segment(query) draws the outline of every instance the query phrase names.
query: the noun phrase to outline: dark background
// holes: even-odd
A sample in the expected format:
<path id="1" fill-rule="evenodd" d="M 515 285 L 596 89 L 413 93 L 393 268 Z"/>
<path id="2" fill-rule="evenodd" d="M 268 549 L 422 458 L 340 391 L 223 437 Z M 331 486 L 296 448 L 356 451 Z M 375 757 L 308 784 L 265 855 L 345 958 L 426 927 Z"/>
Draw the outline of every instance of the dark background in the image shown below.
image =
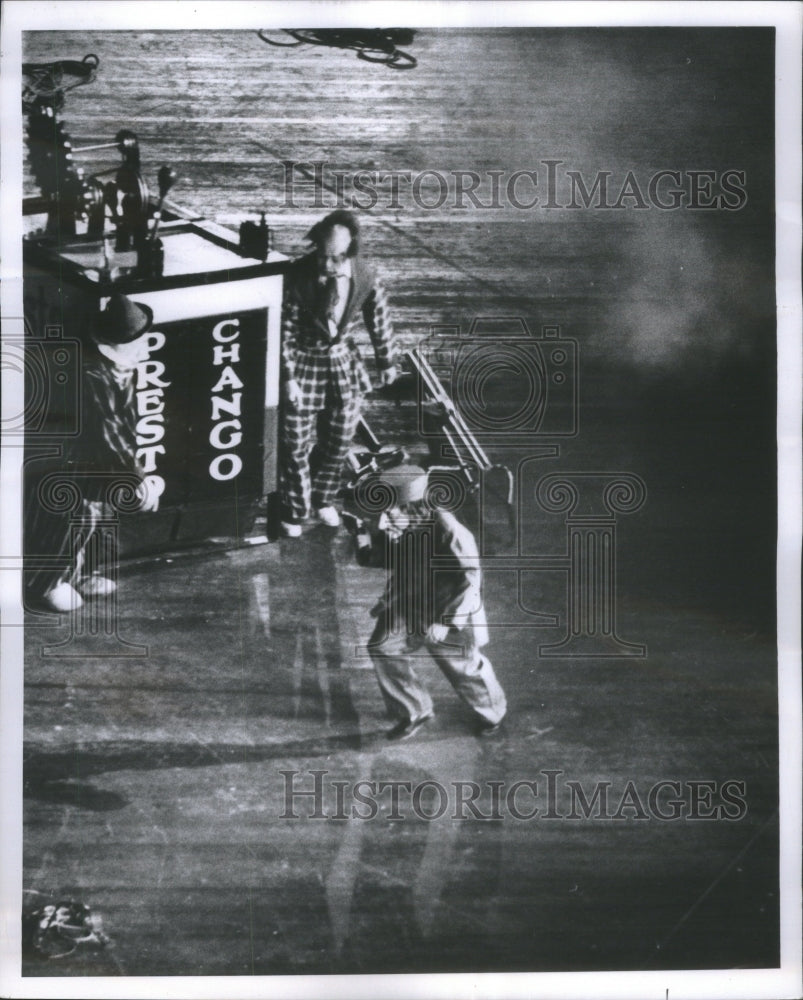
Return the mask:
<path id="1" fill-rule="evenodd" d="M 177 782 L 166 847 L 135 820 L 148 849 L 134 850 L 124 892 L 141 938 L 117 952 L 126 974 L 511 970 L 771 966 L 777 962 L 777 706 L 775 624 L 774 32 L 770 29 L 421 30 L 410 47 L 418 68 L 400 72 L 327 48 L 276 49 L 251 32 L 28 32 L 23 57 L 34 61 L 98 54 L 101 68 L 93 85 L 69 92 L 63 118 L 77 147 L 111 140 L 123 126 L 138 133 L 148 182 L 165 162 L 180 173 L 172 200 L 230 226 L 266 210 L 277 250 L 296 257 L 312 222 L 337 204 L 333 194 L 298 184 L 296 205 L 286 205 L 281 160 L 326 161 L 327 170 L 544 170 L 543 159 L 561 160 L 588 181 L 608 170 L 615 192 L 631 169 L 644 190 L 656 170 L 744 170 L 747 201 L 739 210 L 422 209 L 408 196 L 362 213 L 363 245 L 386 279 L 399 337 L 408 348 L 442 324 L 465 332 L 476 317 L 521 317 L 533 332 L 552 325 L 579 344 L 579 429 L 529 476 L 558 471 L 630 472 L 646 482 L 647 502 L 617 524 L 620 637 L 648 645 L 647 660 L 562 662 L 539 659 L 536 647 L 554 634 L 512 629 L 495 634 L 490 651 L 508 691 L 518 736 L 510 748 L 481 762 L 462 744 L 425 743 L 421 774 L 521 776 L 553 764 L 580 778 L 745 777 L 751 792 L 746 824 L 612 829 L 518 826 L 504 834 L 463 827 L 459 860 L 447 853 L 451 890 L 466 908 L 420 931 L 421 898 L 409 896 L 425 834 L 417 828 L 366 831 L 360 872 L 352 886 L 351 936 L 335 956 L 324 885 L 337 834 L 278 827 L 264 840 L 260 809 L 268 773 L 252 769 L 283 754 L 302 771 L 312 759 L 341 762 L 348 776 L 411 774 L 407 764 L 373 764 L 347 741 L 356 717 L 380 710 L 370 674 L 354 670 L 348 711 L 316 717 L 319 693 L 302 691 L 307 717 L 281 685 L 282 669 L 299 657 L 298 629 L 324 659 L 298 602 L 312 579 L 330 638 L 353 612 L 357 637 L 378 582 L 356 582 L 350 605 L 342 593 L 341 551 L 274 549 L 239 568 L 236 588 L 222 565 L 138 566 L 155 605 L 130 605 L 129 628 L 153 645 L 149 672 L 137 666 L 116 688 L 87 661 L 68 682 L 88 693 L 89 709 L 59 736 L 51 731 L 65 685 L 56 663 L 36 659 L 32 629 L 25 719 L 31 769 L 27 869 L 96 896 L 125 935 L 127 913 L 112 890 L 116 840 L 95 864 L 73 843 L 62 861 L 40 865 L 42 838 L 56 815 L 83 816 L 52 792 L 69 779 L 72 754 L 104 789 L 156 817 L 149 780 Z M 245 601 L 239 586 L 265 570 L 270 578 L 276 670 L 266 676 L 241 602 L 197 616 L 210 587 L 229 602 Z M 235 832 L 202 809 L 211 764 L 231 767 L 232 786 L 252 775 L 243 813 Z M 375 398 L 367 414 L 384 439 L 413 443 L 415 413 Z M 519 512 L 537 552 L 557 551 L 564 529 L 527 502 Z M 546 578 L 530 598 L 542 612 L 562 613 L 562 583 Z M 181 898 L 195 906 L 196 920 L 172 948 L 156 930 L 185 912 Z M 516 597 L 487 575 L 488 617 L 499 622 Z M 506 450 L 489 443 L 491 458 L 516 466 L 541 438 Z M 245 953 L 243 884 L 259 931 L 249 959 Z M 220 927 L 203 885 L 217 884 L 232 926 Z M 87 174 L 115 166 L 114 152 L 81 157 Z M 155 856 L 171 890 L 145 888 Z M 211 841 L 198 846 L 191 816 L 208 822 Z M 223 681 L 220 665 L 233 655 L 243 674 Z M 230 950 L 213 956 L 197 944 L 210 935 Z M 340 672 L 332 677 L 329 699 L 344 696 Z M 124 717 L 134 691 L 144 709 Z M 186 727 L 202 734 L 207 749 L 197 749 Z M 291 872 L 276 874 L 276 846 Z M 242 757 L 240 721 L 250 734 Z"/>

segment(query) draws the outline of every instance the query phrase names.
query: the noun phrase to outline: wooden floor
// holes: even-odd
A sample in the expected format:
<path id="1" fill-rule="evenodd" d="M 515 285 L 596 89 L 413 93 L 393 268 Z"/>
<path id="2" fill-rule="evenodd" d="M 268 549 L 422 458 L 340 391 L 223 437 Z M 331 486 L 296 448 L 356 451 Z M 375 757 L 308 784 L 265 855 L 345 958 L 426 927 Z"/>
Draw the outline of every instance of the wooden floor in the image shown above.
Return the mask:
<path id="1" fill-rule="evenodd" d="M 155 190 L 158 166 L 168 162 L 179 174 L 172 198 L 200 214 L 229 223 L 265 210 L 275 230 L 275 248 L 293 257 L 306 247 L 302 236 L 321 212 L 315 198 L 335 208 L 336 194 L 301 180 L 289 195 L 282 162 L 325 163 L 324 182 L 334 187 L 334 171 L 441 172 L 454 189 L 453 171 L 480 171 L 482 204 L 491 204 L 489 170 L 502 171 L 501 209 L 455 208 L 453 191 L 439 211 L 420 207 L 435 202 L 438 181 L 423 177 L 418 197 L 399 179 L 399 210 L 392 209 L 387 180 L 379 185 L 378 205 L 363 214 L 366 249 L 387 273 L 401 335 L 412 343 L 434 324 L 464 325 L 478 315 L 521 315 L 534 325 L 559 323 L 580 339 L 588 355 L 651 366 L 688 367 L 754 351 L 752 320 L 771 314 L 772 178 L 772 77 L 752 75 L 748 69 L 772 58 L 769 33 L 667 31 L 659 33 L 500 29 L 482 32 L 421 31 L 414 44 L 418 68 L 404 72 L 362 62 L 351 53 L 311 46 L 277 50 L 250 33 L 34 34 L 27 39 L 25 59 L 100 57 L 97 81 L 69 92 L 63 118 L 77 148 L 111 141 L 122 126 L 138 134 L 146 179 Z M 572 203 L 566 170 L 580 171 L 589 190 L 599 172 L 609 172 L 613 202 L 631 169 L 643 188 L 657 170 L 745 170 L 749 197 L 743 211 L 516 209 L 504 192 L 514 171 L 536 170 L 542 207 L 546 200 L 546 160 L 561 161 L 560 203 Z M 87 174 L 116 165 L 119 159 L 114 150 L 79 156 Z M 514 194 L 526 205 L 534 192 L 524 177 Z M 748 287 L 751 316 L 736 306 Z"/>
<path id="2" fill-rule="evenodd" d="M 28 61 L 99 56 L 98 80 L 68 94 L 63 117 L 76 147 L 111 141 L 121 127 L 136 131 L 149 184 L 164 162 L 179 172 L 173 201 L 226 225 L 266 212 L 278 251 L 296 257 L 310 225 L 336 203 L 334 171 L 440 172 L 452 185 L 455 171 L 536 172 L 543 197 L 548 159 L 592 182 L 603 171 L 617 195 L 630 170 L 644 189 L 658 170 L 744 171 L 749 197 L 740 210 L 555 208 L 422 206 L 438 192 L 433 173 L 391 207 L 386 179 L 375 207 L 362 212 L 364 251 L 386 278 L 400 341 L 409 347 L 441 325 L 467 332 L 476 317 L 523 319 L 534 333 L 553 325 L 579 346 L 580 433 L 560 441 L 556 470 L 631 472 L 647 484 L 646 506 L 616 525 L 621 636 L 647 645 L 646 659 L 549 660 L 537 648 L 555 634 L 514 625 L 494 632 L 490 652 L 511 700 L 511 738 L 490 749 L 478 747 L 443 679 L 428 673 L 438 705 L 438 724 L 416 746 L 393 753 L 375 743 L 384 725 L 376 682 L 359 649 L 381 581 L 352 567 L 344 536 L 308 535 L 305 545 L 170 554 L 125 566 L 120 615 L 127 640 L 150 645 L 144 661 L 60 660 L 41 653 L 67 627 L 27 629 L 25 889 L 78 895 L 103 914 L 116 948 L 55 963 L 31 959 L 26 975 L 217 975 L 771 967 L 778 961 L 777 706 L 774 635 L 775 453 L 771 35 L 754 31 L 421 31 L 411 47 L 418 68 L 401 73 L 328 48 L 273 49 L 251 32 L 31 33 L 24 41 Z M 618 795 L 631 779 L 641 791 L 662 780 L 747 782 L 748 815 L 737 822 L 421 822 L 282 821 L 284 770 L 306 779 L 316 767 L 335 780 L 542 781 L 550 767 L 586 784 L 610 778 Z M 505 575 L 486 575 L 487 603 L 492 624 L 527 605 L 565 620 L 565 580 L 547 576 L 522 595 Z M 565 525 L 534 513 L 539 464 L 517 477 L 530 552 L 559 545 Z M 388 438 L 410 440 L 409 411 L 372 400 L 370 416 Z M 302 178 L 289 198 L 282 161 L 325 165 L 322 187 Z M 491 456 L 516 468 L 542 441 L 536 436 Z M 116 166 L 115 151 L 81 156 L 87 174 Z M 311 591 L 320 605 L 315 623 L 305 611 Z"/>

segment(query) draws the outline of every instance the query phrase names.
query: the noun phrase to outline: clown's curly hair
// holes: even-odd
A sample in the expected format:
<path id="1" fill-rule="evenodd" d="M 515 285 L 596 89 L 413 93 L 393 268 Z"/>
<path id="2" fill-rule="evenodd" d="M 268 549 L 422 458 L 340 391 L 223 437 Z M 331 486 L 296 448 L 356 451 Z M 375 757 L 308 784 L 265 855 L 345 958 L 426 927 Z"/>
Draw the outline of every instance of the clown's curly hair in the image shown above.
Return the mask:
<path id="1" fill-rule="evenodd" d="M 347 253 L 349 257 L 356 257 L 359 252 L 360 223 L 356 215 L 345 209 L 337 209 L 316 223 L 308 232 L 305 238 L 317 246 L 321 245 L 325 238 L 335 226 L 342 226 L 348 230 L 351 235 L 351 242 Z"/>

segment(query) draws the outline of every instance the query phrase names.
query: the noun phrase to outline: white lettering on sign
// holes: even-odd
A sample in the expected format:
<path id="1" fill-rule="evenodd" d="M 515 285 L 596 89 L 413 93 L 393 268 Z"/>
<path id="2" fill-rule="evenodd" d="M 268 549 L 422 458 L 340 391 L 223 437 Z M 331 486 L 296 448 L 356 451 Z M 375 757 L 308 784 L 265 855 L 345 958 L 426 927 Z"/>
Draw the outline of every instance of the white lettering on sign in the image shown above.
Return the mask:
<path id="1" fill-rule="evenodd" d="M 145 473 L 150 493 L 160 497 L 165 487 L 163 476 L 157 475 L 157 455 L 165 455 L 165 446 L 157 443 L 164 438 L 164 391 L 171 383 L 160 378 L 165 374 L 165 366 L 161 361 L 149 360 L 138 363 L 136 381 L 136 404 L 138 420 L 136 427 L 137 459 Z M 165 334 L 151 330 L 146 337 L 148 356 L 160 350 L 166 342 Z"/>
<path id="2" fill-rule="evenodd" d="M 158 413 L 143 417 L 138 422 L 136 426 L 137 442 L 140 445 L 157 443 L 162 440 L 165 432 L 162 413 Z"/>
<path id="3" fill-rule="evenodd" d="M 209 439 L 211 445 L 218 450 L 237 447 L 242 441 L 241 424 L 239 420 L 233 420 L 231 421 L 223 421 L 213 426 Z M 230 433 L 228 428 L 233 428 Z"/>
<path id="4" fill-rule="evenodd" d="M 136 393 L 137 412 L 138 416 L 162 413 L 164 409 L 163 393 L 161 389 L 144 389 Z"/>
<path id="5" fill-rule="evenodd" d="M 156 471 L 156 454 L 165 454 L 165 448 L 162 444 L 149 447 L 142 447 L 137 450 L 137 457 L 145 473 L 152 473 Z"/>
<path id="6" fill-rule="evenodd" d="M 235 363 L 239 362 L 239 344 L 236 343 L 230 346 L 215 345 L 213 351 L 213 365 L 219 366 L 226 360 Z"/>
<path id="7" fill-rule="evenodd" d="M 240 362 L 239 327 L 239 319 L 228 319 L 217 324 L 212 331 L 212 338 L 216 342 L 213 347 L 213 366 L 222 368 L 219 378 L 211 390 L 211 419 L 213 423 L 209 437 L 211 447 L 226 453 L 217 456 L 209 463 L 209 475 L 218 482 L 234 479 L 242 470 L 242 459 L 232 450 L 242 443 L 242 426 L 240 421 L 242 392 L 236 391 L 244 387 L 233 366 Z M 236 419 L 221 419 L 225 416 Z"/>
<path id="8" fill-rule="evenodd" d="M 167 388 L 171 383 L 163 381 L 158 377 L 164 374 L 165 368 L 164 363 L 157 361 L 145 361 L 139 363 L 137 367 L 138 371 L 137 387 L 143 389 L 150 385 L 160 388 Z"/>
<path id="9" fill-rule="evenodd" d="M 232 416 L 240 416 L 241 412 L 241 404 L 242 392 L 237 392 L 232 394 L 231 400 L 227 400 L 221 397 L 212 397 L 212 420 L 216 421 L 221 419 L 221 414 L 225 413 Z"/>
<path id="10" fill-rule="evenodd" d="M 220 343 L 227 343 L 238 339 L 239 335 L 239 320 L 226 320 L 216 325 L 212 334 L 214 340 Z M 226 335 L 227 328 L 231 328 L 231 333 Z"/>
<path id="11" fill-rule="evenodd" d="M 236 374 L 231 366 L 226 366 L 223 371 L 216 385 L 212 388 L 212 392 L 219 392 L 226 388 L 230 388 L 234 389 L 243 387 L 243 383 Z"/>
<path id="12" fill-rule="evenodd" d="M 210 464 L 210 475 L 215 479 L 219 481 L 224 481 L 232 479 L 238 475 L 242 468 L 242 462 L 239 456 L 234 453 L 229 454 L 227 453 L 216 457 Z"/>

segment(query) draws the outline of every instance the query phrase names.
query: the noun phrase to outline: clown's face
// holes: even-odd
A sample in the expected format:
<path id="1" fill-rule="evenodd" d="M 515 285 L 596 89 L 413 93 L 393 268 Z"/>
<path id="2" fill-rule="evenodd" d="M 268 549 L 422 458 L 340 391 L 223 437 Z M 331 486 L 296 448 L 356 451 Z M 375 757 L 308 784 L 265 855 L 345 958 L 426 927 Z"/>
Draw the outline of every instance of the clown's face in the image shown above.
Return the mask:
<path id="1" fill-rule="evenodd" d="M 130 342 L 121 344 L 97 343 L 98 351 L 118 368 L 124 370 L 132 370 L 136 368 L 137 364 L 148 359 L 149 355 L 149 343 L 147 333 Z"/>
<path id="2" fill-rule="evenodd" d="M 404 531 L 410 527 L 411 521 L 409 514 L 397 504 L 381 514 L 378 524 L 379 530 L 383 531 L 392 539 L 398 539 Z"/>
<path id="3" fill-rule="evenodd" d="M 335 225 L 322 239 L 317 249 L 319 270 L 322 277 L 329 277 L 348 276 L 351 272 L 351 259 L 349 255 L 352 241 L 352 235 L 346 227 L 341 225 Z"/>

